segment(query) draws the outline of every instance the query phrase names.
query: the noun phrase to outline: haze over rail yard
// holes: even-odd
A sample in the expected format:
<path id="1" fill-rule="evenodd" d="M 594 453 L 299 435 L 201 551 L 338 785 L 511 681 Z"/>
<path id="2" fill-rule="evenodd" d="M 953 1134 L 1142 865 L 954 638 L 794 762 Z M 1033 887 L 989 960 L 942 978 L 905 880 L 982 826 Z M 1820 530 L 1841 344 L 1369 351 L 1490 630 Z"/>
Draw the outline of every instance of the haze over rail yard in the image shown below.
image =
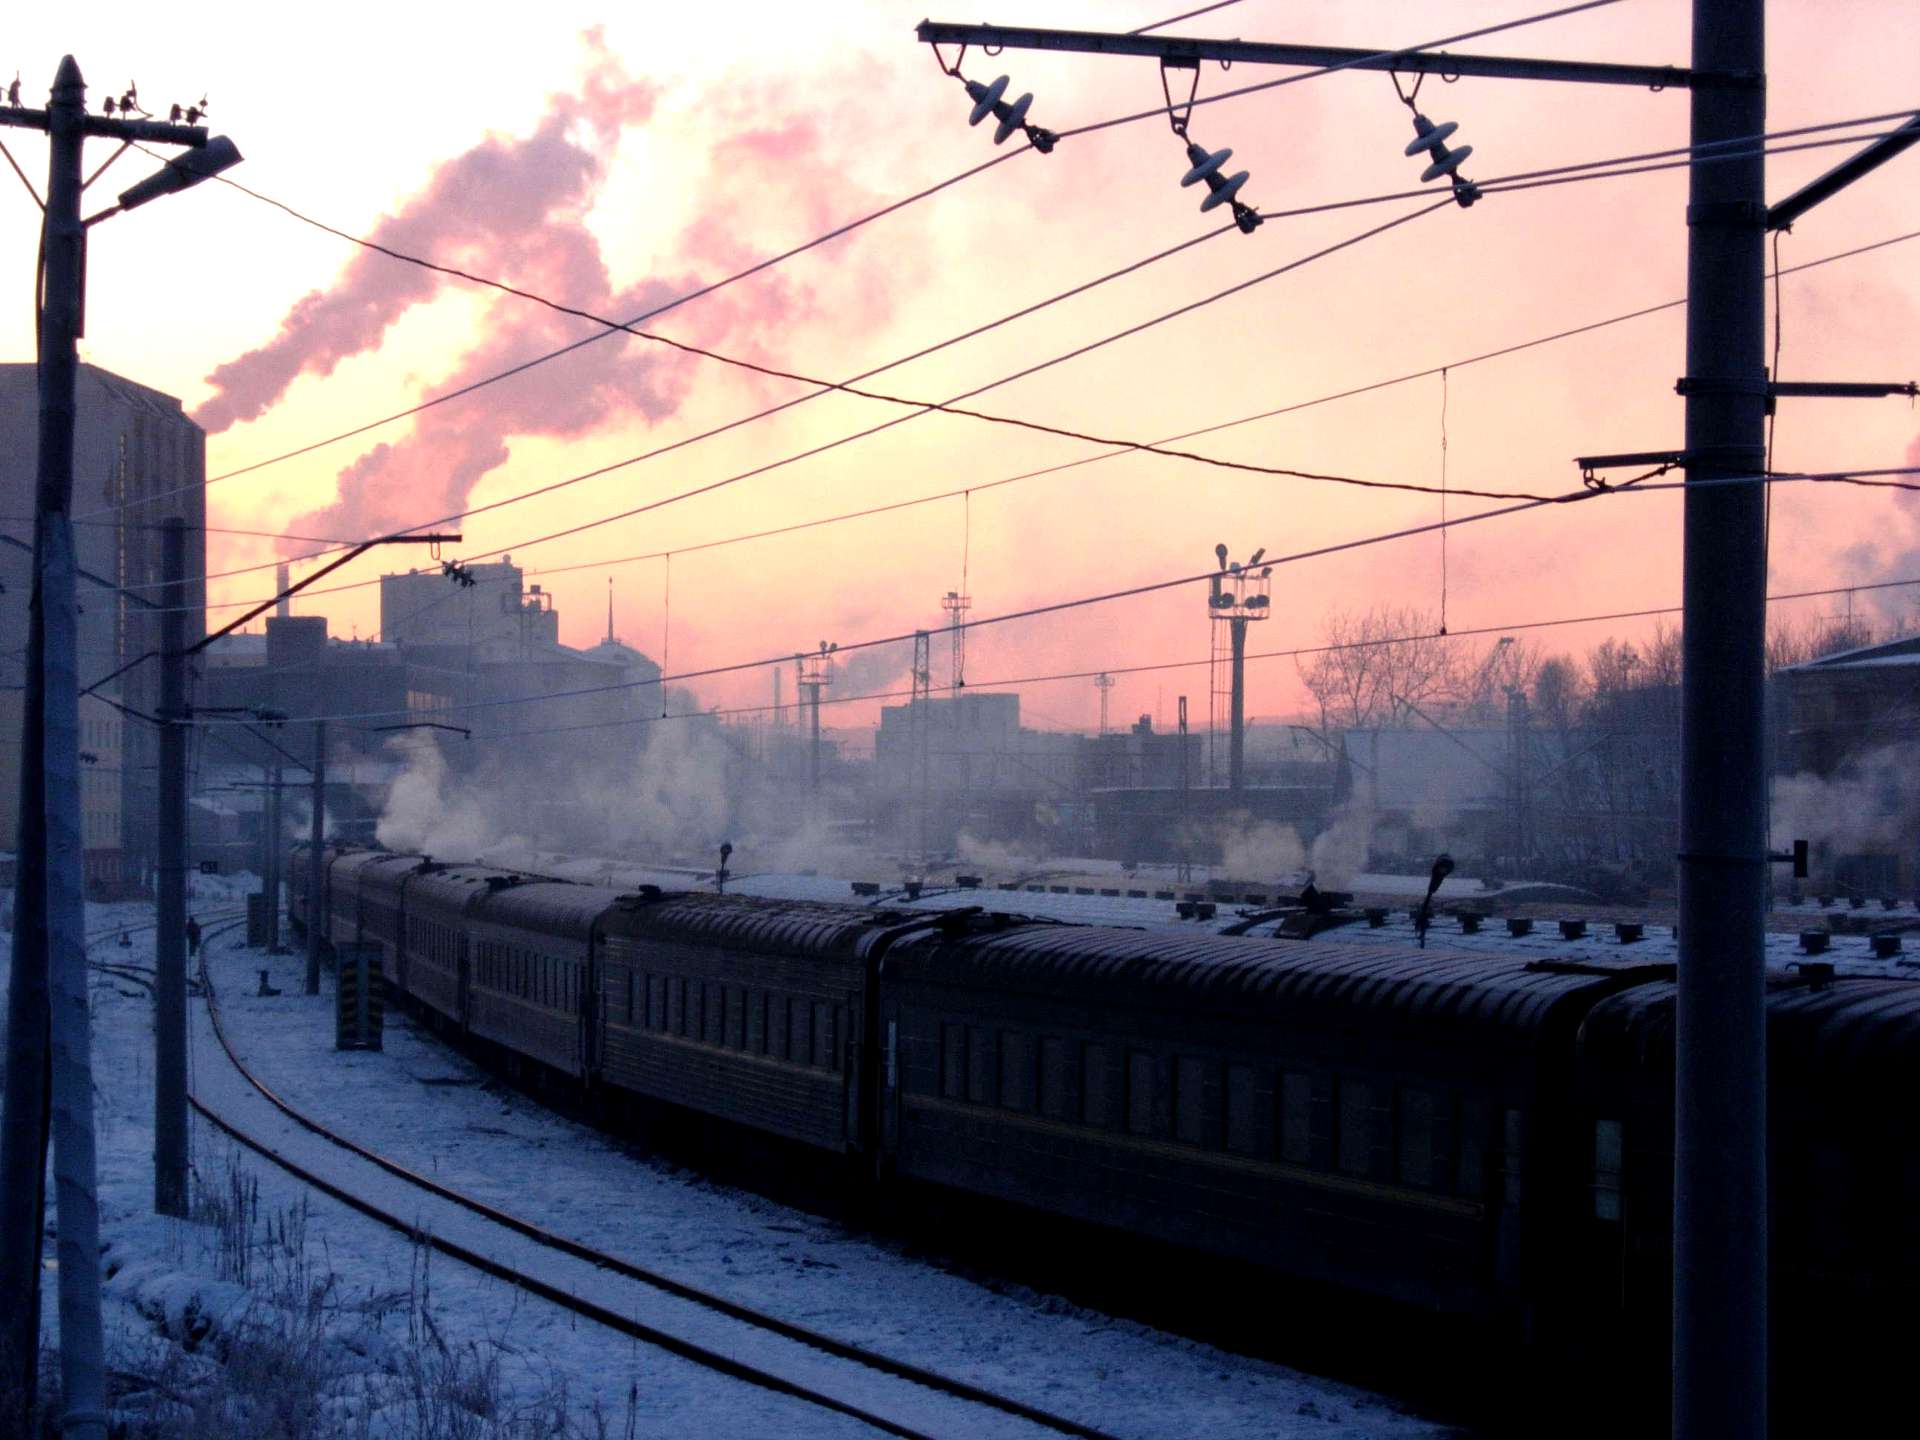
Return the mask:
<path id="1" fill-rule="evenodd" d="M 460 16 L 350 2 L 322 27 L 216 4 L 189 29 L 126 5 L 15 17 L 0 128 L 14 199 L 0 254 L 35 306 L 0 313 L 0 818 L 8 979 L 0 1153 L 0 1430 L 29 1436 L 1280 1435 L 1668 1434 L 1690 1440 L 1852 1432 L 1889 1408 L 1916 1271 L 1920 1005 L 1920 486 L 1915 281 L 1910 6 L 1577 0 L 1537 10 L 1220 0 L 1170 15 L 1040 0 L 998 23 L 920 21 L 878 4 Z"/>

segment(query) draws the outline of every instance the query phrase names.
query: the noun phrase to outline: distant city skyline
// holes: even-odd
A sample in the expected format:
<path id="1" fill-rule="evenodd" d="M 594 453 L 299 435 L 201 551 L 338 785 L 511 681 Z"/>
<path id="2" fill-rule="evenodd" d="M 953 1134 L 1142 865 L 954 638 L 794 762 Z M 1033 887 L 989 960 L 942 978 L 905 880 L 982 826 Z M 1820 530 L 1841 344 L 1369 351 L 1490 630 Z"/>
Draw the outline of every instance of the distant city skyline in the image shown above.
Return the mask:
<path id="1" fill-rule="evenodd" d="M 328 223 L 582 307 L 629 317 L 996 155 L 898 6 L 710 6 L 600 21 L 592 6 L 559 3 L 512 35 L 397 7 L 336 6 L 334 22 L 262 45 L 259 11 L 214 3 L 192 28 L 130 4 L 13 20 L 23 102 L 38 105 L 62 52 L 80 60 L 94 107 L 135 79 L 149 107 L 209 95 L 209 123 L 249 157 L 231 178 Z M 543 545 L 528 540 L 777 460 L 903 414 L 896 406 L 838 396 L 465 523 L 459 557 L 506 549 L 555 599 L 563 642 L 585 648 L 603 637 L 611 572 L 619 636 L 677 672 L 942 624 L 941 593 L 965 583 L 977 618 L 1209 568 L 1214 542 L 1280 556 L 1439 519 L 1441 501 L 1131 456 L 988 489 L 991 482 L 1099 454 L 1099 446 L 938 415 L 658 511 Z M 1452 488 L 1551 493 L 1577 487 L 1573 455 L 1678 444 L 1681 311 L 1668 310 L 1503 359 L 1460 365 L 1488 351 L 1679 298 L 1684 289 L 1683 170 L 1522 192 L 1444 211 L 972 402 L 972 407 L 1102 436 L 1148 441 L 1438 366 L 1436 375 L 1181 443 L 1184 448 L 1269 466 L 1436 485 Z M 592 325 L 368 254 L 217 183 L 94 232 L 83 358 L 183 400 L 209 427 L 209 475 L 249 465 L 595 332 Z M 1155 118 L 1026 155 L 649 324 L 659 333 L 809 376 L 849 377 L 1207 232 L 1179 144 Z M 209 488 L 208 524 L 346 538 L 517 494 L 676 441 L 805 392 L 627 339 L 603 342 L 441 409 Z M 1265 650 L 1313 645 L 1328 609 L 1418 608 L 1463 629 L 1677 602 L 1679 502 L 1671 495 L 1601 500 L 1453 530 L 1446 550 L 1430 535 L 1277 569 Z M 1390 205 L 1270 222 L 1249 238 L 1232 233 L 868 384 L 887 393 L 940 400 L 1249 279 L 1405 212 Z M 1332 75 L 1195 111 L 1191 133 L 1253 173 L 1241 197 L 1268 212 L 1418 187 L 1406 116 L 1386 76 Z M 1204 724 L 1205 669 L 1126 674 L 1126 666 L 1207 657 L 1203 589 L 1194 587 L 972 632 L 969 681 L 1111 669 L 1115 717 L 1154 713 L 1184 692 Z M 1422 91 L 1421 109 L 1460 124 L 1477 179 L 1684 144 L 1685 95 L 1469 80 Z M 1770 127 L 1781 129 L 1910 108 L 1915 7 L 1861 3 L 1771 7 Z M 1784 280 L 1783 378 L 1905 380 L 1920 319 L 1917 240 Z M 1803 484 L 1776 489 L 1773 588 L 1793 591 L 1920 573 L 1920 512 L 1900 493 Z M 1175 29 L 1355 45 L 1405 45 L 1523 14 L 1515 5 L 1281 7 L 1255 1 Z M 1059 130 L 1162 103 L 1151 62 L 1011 52 L 963 68 L 1035 95 L 1030 118 Z M 1812 470 L 1920 464 L 1920 421 L 1900 402 L 1783 401 L 1775 463 Z M 1625 4 L 1476 41 L 1462 49 L 1685 64 L 1685 7 Z M 1907 154 L 1780 238 L 1787 267 L 1920 228 L 1919 157 Z M 23 301 L 0 309 L 0 360 L 31 359 L 32 202 L 12 183 L 0 219 L 0 277 Z M 295 604 L 348 634 L 376 629 L 381 565 L 371 556 L 346 576 L 365 587 Z M 1167 8 L 1034 2 L 1002 20 L 1131 29 Z M 724 548 L 695 550 L 713 540 L 968 487 L 971 496 Z M 1305 704 L 1292 661 L 1251 665 L 1249 709 L 1284 714 Z M 1080 679 L 1024 688 L 1032 709 L 1090 729 L 1097 692 Z M 1849 153 L 1848 145 L 1776 156 L 1769 191 L 1780 195 Z M 694 681 L 704 705 L 767 704 L 761 671 Z M 272 541 L 210 535 L 211 570 L 274 560 Z M 1632 624 L 1537 632 L 1542 647 L 1577 653 Z M 270 594 L 269 570 L 210 583 L 216 602 Z M 906 648 L 869 662 L 873 690 L 905 688 Z M 112 193 L 152 168 L 136 151 L 95 187 Z M 554 573 L 555 566 L 672 550 L 674 559 Z M 41 184 L 45 150 L 24 136 L 14 157 Z M 1203 97 L 1256 76 L 1203 70 Z M 877 702 L 833 717 L 854 728 L 877 717 Z M 1911 614 L 1897 590 L 1878 613 Z"/>

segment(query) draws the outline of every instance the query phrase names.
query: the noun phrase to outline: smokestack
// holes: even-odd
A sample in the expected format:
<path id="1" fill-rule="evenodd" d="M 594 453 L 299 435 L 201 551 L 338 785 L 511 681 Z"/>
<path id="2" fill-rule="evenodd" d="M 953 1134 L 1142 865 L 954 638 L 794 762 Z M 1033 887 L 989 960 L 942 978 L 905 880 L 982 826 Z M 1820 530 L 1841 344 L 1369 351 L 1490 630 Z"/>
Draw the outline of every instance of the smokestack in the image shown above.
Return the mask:
<path id="1" fill-rule="evenodd" d="M 776 664 L 773 668 L 773 708 L 772 723 L 774 731 L 778 734 L 782 725 L 783 667 Z"/>
<path id="2" fill-rule="evenodd" d="M 276 616 L 283 619 L 290 616 L 290 600 L 284 593 L 288 588 L 290 581 L 289 565 L 285 562 L 277 564 L 275 573 L 276 593 L 280 596 L 276 609 Z"/>

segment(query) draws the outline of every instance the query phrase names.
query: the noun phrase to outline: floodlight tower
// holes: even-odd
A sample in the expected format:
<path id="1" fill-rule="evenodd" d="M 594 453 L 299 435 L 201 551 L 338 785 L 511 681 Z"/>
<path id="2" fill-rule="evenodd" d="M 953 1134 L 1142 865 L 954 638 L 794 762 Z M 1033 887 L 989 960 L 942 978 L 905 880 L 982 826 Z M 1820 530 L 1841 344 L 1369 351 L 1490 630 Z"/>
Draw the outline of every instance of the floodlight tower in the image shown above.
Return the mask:
<path id="1" fill-rule="evenodd" d="M 951 687 L 955 697 L 964 686 L 965 654 L 965 617 L 971 606 L 970 596 L 950 590 L 942 598 L 942 608 L 947 612 L 950 643 L 951 675 Z M 959 710 L 956 705 L 956 725 Z"/>
<path id="2" fill-rule="evenodd" d="M 1228 562 L 1228 547 L 1223 543 L 1214 547 L 1219 570 L 1211 579 L 1208 600 L 1211 627 L 1209 733 L 1209 786 L 1218 785 L 1219 762 L 1220 712 L 1226 710 L 1229 722 L 1228 789 L 1237 795 L 1244 787 L 1244 673 L 1247 625 L 1270 618 L 1270 566 L 1257 569 L 1265 548 L 1257 549 L 1245 565 Z"/>
<path id="3" fill-rule="evenodd" d="M 821 765 L 820 695 L 822 690 L 833 683 L 835 664 L 832 657 L 838 644 L 821 640 L 817 652 L 796 655 L 797 687 L 803 696 L 809 716 L 810 737 L 809 788 L 816 793 L 819 789 Z"/>
<path id="4" fill-rule="evenodd" d="M 1109 711 L 1110 693 L 1116 682 L 1110 674 L 1102 672 L 1094 676 L 1093 683 L 1099 693 L 1099 725 L 1098 734 L 1102 737 L 1107 736 L 1109 729 Z"/>

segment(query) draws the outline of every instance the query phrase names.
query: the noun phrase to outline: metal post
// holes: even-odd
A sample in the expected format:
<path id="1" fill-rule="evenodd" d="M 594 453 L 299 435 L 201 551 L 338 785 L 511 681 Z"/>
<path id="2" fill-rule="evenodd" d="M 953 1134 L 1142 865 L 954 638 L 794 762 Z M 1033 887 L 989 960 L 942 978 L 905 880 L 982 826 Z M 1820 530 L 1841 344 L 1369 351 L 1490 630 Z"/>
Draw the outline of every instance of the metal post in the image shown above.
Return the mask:
<path id="1" fill-rule="evenodd" d="M 809 783 L 811 791 L 818 792 L 821 770 L 820 704 L 820 686 L 817 682 L 808 685 L 808 707 L 810 714 L 810 744 Z"/>
<path id="2" fill-rule="evenodd" d="M 1236 618 L 1229 622 L 1231 638 L 1231 698 L 1229 766 L 1229 790 L 1237 796 L 1244 787 L 1245 692 L 1244 687 L 1247 620 Z"/>
<path id="3" fill-rule="evenodd" d="M 154 1207 L 157 1213 L 184 1218 L 187 1213 L 186 1020 L 186 887 L 188 858 L 187 769 L 187 726 L 189 722 L 186 645 L 186 539 L 184 523 L 178 516 L 166 519 L 162 535 L 162 616 L 156 907 Z"/>
<path id="4" fill-rule="evenodd" d="M 1191 879 L 1189 805 L 1189 759 L 1190 753 L 1187 696 L 1181 694 L 1178 698 L 1177 721 L 1179 752 L 1180 786 L 1177 879 L 1186 881 Z"/>
<path id="5" fill-rule="evenodd" d="M 1765 602 L 1764 486 L 1689 487 L 1685 496 L 1681 828 L 1675 1140 L 1673 1429 L 1681 1440 L 1758 1440 L 1767 1426 L 1767 1229 L 1765 1047 L 1762 938 L 1766 869 L 1763 662 Z M 1692 168 L 1689 199 L 1686 443 L 1689 481 L 1760 473 L 1764 462 L 1764 161 L 1757 155 Z M 1759 75 L 1764 72 L 1764 0 L 1694 0 L 1693 55 L 1695 66 Z M 1765 90 L 1757 85 L 1696 88 L 1691 95 L 1691 142 L 1698 148 L 1763 131 Z"/>
<path id="6" fill-rule="evenodd" d="M 269 787 L 266 798 L 263 874 L 267 913 L 266 926 L 267 950 L 269 954 L 281 953 L 279 912 L 281 892 L 282 846 L 282 767 L 277 764 L 269 767 Z"/>
<path id="7" fill-rule="evenodd" d="M 44 847 L 44 950 L 18 931 L 16 963 L 47 977 L 48 1001 L 46 1030 L 59 1245 L 59 1298 L 65 1433 L 87 1440 L 105 1436 L 103 1358 L 91 1058 L 84 933 L 83 856 L 79 810 L 75 566 L 70 518 L 79 338 L 82 328 L 84 233 L 79 214 L 85 117 L 83 78 L 71 55 L 59 65 L 48 111 L 50 158 L 45 220 L 39 341 L 39 423 L 34 614 L 42 664 L 28 670 L 24 710 L 43 717 L 39 751 L 22 752 L 22 791 L 38 792 L 43 834 L 23 834 L 22 856 Z M 30 1233 L 8 1234 L 6 1250 L 25 1240 L 19 1260 L 38 1272 L 42 1217 L 36 1206 Z M 9 1171 L 7 1186 L 37 1191 L 38 1156 L 8 1153 L 23 1169 Z M 41 1031 L 34 1025 L 17 1039 L 37 1049 Z M 37 807 L 22 803 L 23 828 Z"/>
<path id="8" fill-rule="evenodd" d="M 308 996 L 320 993 L 320 968 L 323 921 L 322 907 L 324 870 L 322 856 L 325 822 L 325 770 L 326 722 L 317 719 L 314 723 L 314 738 L 312 772 L 312 811 L 310 841 L 307 911 L 306 990 Z"/>

